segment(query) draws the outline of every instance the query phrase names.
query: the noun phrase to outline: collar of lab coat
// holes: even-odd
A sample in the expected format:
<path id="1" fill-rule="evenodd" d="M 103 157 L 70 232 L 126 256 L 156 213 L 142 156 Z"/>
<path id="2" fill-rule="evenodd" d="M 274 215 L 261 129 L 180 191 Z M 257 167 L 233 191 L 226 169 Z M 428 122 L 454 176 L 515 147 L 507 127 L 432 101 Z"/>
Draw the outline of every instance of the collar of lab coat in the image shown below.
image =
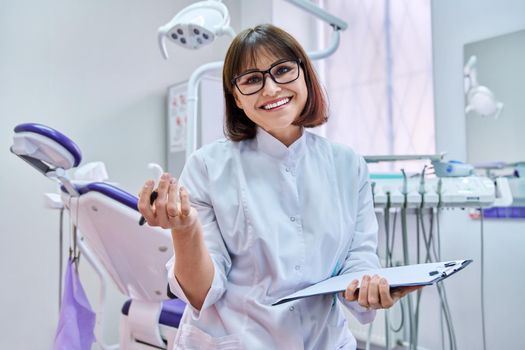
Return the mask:
<path id="1" fill-rule="evenodd" d="M 280 159 L 297 159 L 301 157 L 304 153 L 306 145 L 306 132 L 301 128 L 302 135 L 293 143 L 288 147 L 285 145 L 262 128 L 258 127 L 256 137 L 256 145 L 257 149 L 273 157 Z"/>

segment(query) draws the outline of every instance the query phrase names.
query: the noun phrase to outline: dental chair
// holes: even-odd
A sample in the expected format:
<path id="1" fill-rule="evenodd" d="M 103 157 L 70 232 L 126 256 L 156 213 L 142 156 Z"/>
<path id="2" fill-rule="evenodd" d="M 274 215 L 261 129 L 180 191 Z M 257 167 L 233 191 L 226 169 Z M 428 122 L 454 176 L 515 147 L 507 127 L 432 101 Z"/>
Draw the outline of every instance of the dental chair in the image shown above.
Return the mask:
<path id="1" fill-rule="evenodd" d="M 65 210 L 69 210 L 72 223 L 79 233 L 75 241 L 82 255 L 94 269 L 101 281 L 97 318 L 95 329 L 96 342 L 103 349 L 143 350 L 158 349 L 171 349 L 176 332 L 185 307 L 184 303 L 178 299 L 170 299 L 165 264 L 173 254 L 170 231 L 146 225 L 139 226 L 140 213 L 137 208 L 137 198 L 113 185 L 103 182 L 75 182 L 67 176 L 66 171 L 77 167 L 81 162 L 81 152 L 74 142 L 58 131 L 40 124 L 26 123 L 15 127 L 11 152 L 18 156 L 49 178 L 59 182 L 61 189 L 61 201 Z M 107 274 L 119 290 L 130 299 L 122 306 L 121 315 L 119 344 L 107 345 L 102 340 L 102 324 Z"/>

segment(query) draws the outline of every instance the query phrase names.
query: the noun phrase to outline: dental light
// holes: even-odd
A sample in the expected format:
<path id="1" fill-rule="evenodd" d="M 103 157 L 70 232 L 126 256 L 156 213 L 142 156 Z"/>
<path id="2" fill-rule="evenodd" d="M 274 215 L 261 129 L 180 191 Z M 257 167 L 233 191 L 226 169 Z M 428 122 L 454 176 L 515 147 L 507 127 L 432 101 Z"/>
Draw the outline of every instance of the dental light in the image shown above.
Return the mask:
<path id="1" fill-rule="evenodd" d="M 220 36 L 226 34 L 233 36 L 235 34 L 230 26 L 230 19 L 227 7 L 218 0 L 206 0 L 188 6 L 175 15 L 170 22 L 159 28 L 158 33 L 158 41 L 164 58 L 168 59 L 168 54 L 166 46 L 166 40 L 170 40 L 175 43 L 183 47 L 191 49 L 197 49 L 212 42 L 216 36 Z"/>
<path id="2" fill-rule="evenodd" d="M 485 86 L 479 85 L 477 78 L 477 71 L 476 69 L 477 57 L 472 55 L 464 68 L 464 85 L 467 103 L 465 109 L 466 114 L 473 112 L 483 117 L 492 117 L 497 120 L 503 108 L 503 103 L 497 101 L 492 91 Z"/>

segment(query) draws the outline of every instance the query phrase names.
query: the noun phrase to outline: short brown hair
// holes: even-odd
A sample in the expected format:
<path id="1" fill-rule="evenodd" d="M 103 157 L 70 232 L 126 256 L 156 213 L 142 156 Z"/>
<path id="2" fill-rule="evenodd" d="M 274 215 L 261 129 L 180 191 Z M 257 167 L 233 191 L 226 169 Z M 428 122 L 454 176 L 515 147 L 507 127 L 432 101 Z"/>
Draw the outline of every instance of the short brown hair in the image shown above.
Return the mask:
<path id="1" fill-rule="evenodd" d="M 233 96 L 235 87 L 232 83 L 232 78 L 240 73 L 250 64 L 255 64 L 258 56 L 262 51 L 283 59 L 300 59 L 303 70 L 308 93 L 308 97 L 304 109 L 301 114 L 293 124 L 308 127 L 314 127 L 325 123 L 328 118 L 327 104 L 325 95 L 311 62 L 304 50 L 294 37 L 283 30 L 270 24 L 263 24 L 243 31 L 234 38 L 227 52 L 223 69 L 223 87 L 225 102 L 225 123 L 224 130 L 226 137 L 234 141 L 239 141 L 254 138 L 256 134 L 256 124 L 248 118 L 244 111 L 238 107 Z"/>

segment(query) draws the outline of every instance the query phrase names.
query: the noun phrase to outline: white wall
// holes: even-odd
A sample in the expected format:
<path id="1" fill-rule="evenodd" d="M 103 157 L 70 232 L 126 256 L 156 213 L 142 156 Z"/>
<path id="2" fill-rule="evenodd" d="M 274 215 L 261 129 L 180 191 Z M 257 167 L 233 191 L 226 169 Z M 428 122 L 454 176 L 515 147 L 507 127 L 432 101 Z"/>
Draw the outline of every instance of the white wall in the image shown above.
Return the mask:
<path id="1" fill-rule="evenodd" d="M 448 151 L 448 159 L 467 159 L 463 85 L 463 46 L 468 43 L 516 31 L 525 28 L 525 2 L 518 0 L 433 0 L 432 5 L 432 15 L 434 80 L 437 151 Z M 525 280 L 522 276 L 525 263 L 525 223 L 511 220 L 487 220 L 485 228 L 485 281 L 487 349 L 515 349 L 522 348 L 523 315 L 525 311 L 523 296 L 525 292 Z M 449 298 L 455 323 L 459 349 L 482 349 L 480 295 L 480 222 L 469 219 L 464 211 L 444 212 L 442 226 L 443 236 L 444 258 L 460 256 L 474 258 L 474 264 L 466 270 L 460 278 L 451 279 L 449 283 Z"/>
<path id="2" fill-rule="evenodd" d="M 145 0 L 79 1 L 53 0 L 34 1 L 26 0 L 1 0 L 0 6 L 0 161 L 2 168 L 0 187 L 0 215 L 3 226 L 0 236 L 0 311 L 0 349 L 47 349 L 51 347 L 57 320 L 58 286 L 58 214 L 43 208 L 42 193 L 56 190 L 53 184 L 9 152 L 13 126 L 23 122 L 38 122 L 57 128 L 74 140 L 83 151 L 84 162 L 99 160 L 105 162 L 111 179 L 131 193 L 137 193 L 144 180 L 152 176 L 145 166 L 150 162 L 165 164 L 165 91 L 168 85 L 187 79 L 199 64 L 223 58 L 229 39 L 221 38 L 213 45 L 194 52 L 169 45 L 170 60 L 166 61 L 161 57 L 157 42 L 157 28 L 166 23 L 181 9 L 194 1 L 186 0 L 160 0 L 153 2 Z M 123 298 L 113 289 L 109 295 L 110 303 L 107 312 L 110 324 L 105 328 L 107 340 L 117 341 L 117 321 Z M 92 300 L 96 297 L 97 280 L 84 263 L 81 277 Z M 236 31 L 239 25 L 240 0 L 226 0 Z"/>

